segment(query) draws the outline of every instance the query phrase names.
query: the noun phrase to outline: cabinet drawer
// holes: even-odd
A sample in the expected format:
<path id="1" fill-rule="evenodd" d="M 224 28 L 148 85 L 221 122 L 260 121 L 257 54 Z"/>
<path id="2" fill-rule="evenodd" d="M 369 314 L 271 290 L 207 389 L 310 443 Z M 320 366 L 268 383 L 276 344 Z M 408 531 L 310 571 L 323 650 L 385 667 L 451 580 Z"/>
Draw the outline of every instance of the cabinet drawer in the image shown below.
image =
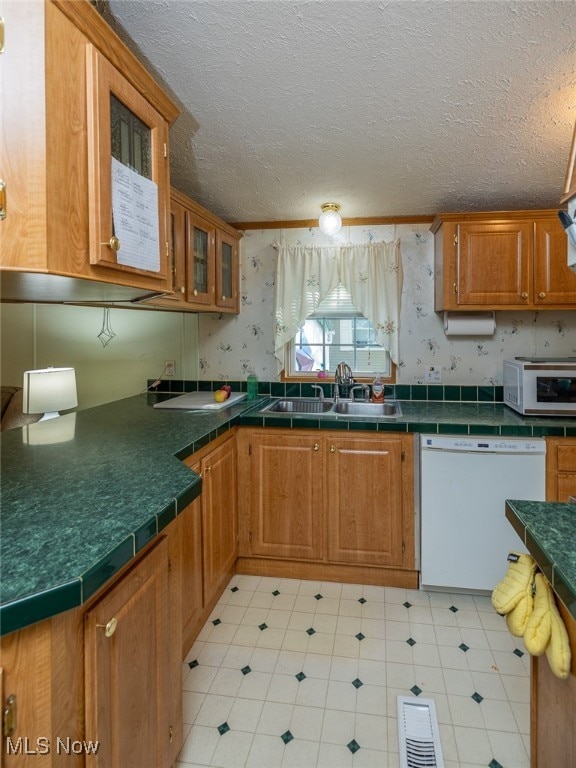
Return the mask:
<path id="1" fill-rule="evenodd" d="M 576 472 L 576 445 L 560 445 L 557 449 L 557 466 L 559 471 L 570 472 Z"/>
<path id="2" fill-rule="evenodd" d="M 558 473 L 557 480 L 557 490 L 558 496 L 557 500 L 560 502 L 568 502 L 571 497 L 576 497 L 576 473 Z"/>

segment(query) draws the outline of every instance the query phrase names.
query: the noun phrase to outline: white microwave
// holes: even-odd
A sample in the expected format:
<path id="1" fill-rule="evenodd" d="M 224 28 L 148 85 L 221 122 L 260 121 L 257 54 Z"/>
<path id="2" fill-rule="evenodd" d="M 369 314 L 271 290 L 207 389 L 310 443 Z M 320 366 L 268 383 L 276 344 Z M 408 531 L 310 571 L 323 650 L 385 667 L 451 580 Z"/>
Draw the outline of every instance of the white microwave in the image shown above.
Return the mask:
<path id="1" fill-rule="evenodd" d="M 576 358 L 538 358 L 518 357 L 512 360 L 503 360 L 503 395 L 504 403 L 523 415 L 539 415 L 576 416 Z"/>

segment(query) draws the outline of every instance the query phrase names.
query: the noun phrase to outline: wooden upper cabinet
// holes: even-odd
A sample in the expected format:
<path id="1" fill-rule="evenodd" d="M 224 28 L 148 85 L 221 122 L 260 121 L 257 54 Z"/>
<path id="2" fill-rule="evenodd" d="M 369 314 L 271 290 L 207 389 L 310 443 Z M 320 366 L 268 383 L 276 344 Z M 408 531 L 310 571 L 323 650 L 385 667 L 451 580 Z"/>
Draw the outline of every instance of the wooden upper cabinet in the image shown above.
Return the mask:
<path id="1" fill-rule="evenodd" d="M 171 193 L 170 238 L 170 258 L 174 289 L 173 295 L 152 300 L 148 303 L 181 311 L 239 313 L 240 308 L 239 293 L 240 264 L 239 259 L 239 241 L 242 235 L 231 226 L 173 187 Z"/>
<path id="2" fill-rule="evenodd" d="M 532 228 L 529 222 L 508 222 L 504 223 L 484 222 L 460 223 L 457 228 L 456 240 L 457 252 L 457 273 L 456 280 L 458 304 L 493 305 L 504 305 L 517 304 L 519 300 L 527 301 L 531 291 L 531 270 Z"/>
<path id="3" fill-rule="evenodd" d="M 169 166 L 166 147 L 169 124 L 179 115 L 177 107 L 87 0 L 3 0 L 6 46 L 2 61 L 0 154 L 6 198 L 6 218 L 0 222 L 0 259 L 3 298 L 32 301 L 66 301 L 130 299 L 172 289 L 168 264 Z M 111 158 L 115 152 L 122 163 L 128 165 L 154 186 L 158 198 L 152 214 L 158 233 L 158 264 L 149 269 L 122 263 L 129 250 L 122 241 L 117 253 L 108 246 L 114 232 L 111 213 Z"/>
<path id="4" fill-rule="evenodd" d="M 542 309 L 549 305 L 555 306 L 571 304 L 576 308 L 576 273 L 567 267 L 567 236 L 557 216 L 548 219 L 538 220 L 534 223 L 535 252 L 534 269 L 534 303 Z"/>
<path id="5" fill-rule="evenodd" d="M 190 303 L 205 305 L 210 305 L 214 304 L 215 286 L 215 243 L 216 233 L 215 226 L 190 211 L 186 211 L 187 255 L 188 281 L 188 289 L 187 298 Z"/>
<path id="6" fill-rule="evenodd" d="M 238 312 L 239 300 L 238 240 L 219 229 L 216 233 L 216 255 L 215 264 L 216 278 L 215 301 L 217 306 L 222 309 L 226 308 Z"/>
<path id="7" fill-rule="evenodd" d="M 435 310 L 557 309 L 576 306 L 576 275 L 567 267 L 567 239 L 555 210 L 494 213 L 444 214 L 436 218 L 431 228 L 435 235 Z"/>
<path id="8" fill-rule="evenodd" d="M 171 277 L 168 273 L 168 235 L 167 230 L 169 202 L 168 124 L 146 99 L 92 44 L 87 46 L 88 150 L 90 258 L 91 263 L 125 271 L 136 272 L 158 280 L 161 288 L 171 287 Z M 136 196 L 138 201 L 136 210 L 131 206 Z M 117 216 L 113 213 L 114 199 Z"/>
<path id="9" fill-rule="evenodd" d="M 172 298 L 179 301 L 183 301 L 186 297 L 186 212 L 184 207 L 176 201 L 171 200 L 170 213 L 170 267 L 172 274 L 172 282 L 173 292 L 172 296 L 167 298 Z"/>

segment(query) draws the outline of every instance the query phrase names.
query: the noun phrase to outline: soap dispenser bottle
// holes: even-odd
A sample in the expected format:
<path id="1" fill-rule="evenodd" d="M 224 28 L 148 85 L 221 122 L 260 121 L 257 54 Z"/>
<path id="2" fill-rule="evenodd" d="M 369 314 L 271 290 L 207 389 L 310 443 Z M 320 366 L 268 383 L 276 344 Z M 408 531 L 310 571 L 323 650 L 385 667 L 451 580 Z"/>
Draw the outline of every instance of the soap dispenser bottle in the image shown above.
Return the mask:
<path id="1" fill-rule="evenodd" d="M 376 403 L 380 403 L 384 402 L 384 384 L 379 374 L 373 381 L 371 386 L 372 392 L 371 400 Z"/>
<path id="2" fill-rule="evenodd" d="M 251 369 L 247 377 L 247 400 L 255 400 L 258 396 L 258 379 L 253 369 Z"/>

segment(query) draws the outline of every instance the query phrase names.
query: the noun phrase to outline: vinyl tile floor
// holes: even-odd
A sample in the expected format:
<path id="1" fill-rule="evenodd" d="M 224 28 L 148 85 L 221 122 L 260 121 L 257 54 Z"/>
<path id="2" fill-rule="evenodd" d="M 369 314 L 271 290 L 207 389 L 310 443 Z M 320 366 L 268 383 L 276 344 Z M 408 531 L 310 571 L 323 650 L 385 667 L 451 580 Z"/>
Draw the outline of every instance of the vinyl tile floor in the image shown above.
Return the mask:
<path id="1" fill-rule="evenodd" d="M 396 703 L 398 694 L 432 699 L 435 703 L 445 768 L 529 768 L 529 659 L 521 640 L 509 635 L 504 619 L 496 614 L 488 597 L 369 586 L 237 575 L 232 579 L 183 664 L 184 743 L 175 768 L 207 766 L 225 768 L 395 768 L 399 767 Z"/>

